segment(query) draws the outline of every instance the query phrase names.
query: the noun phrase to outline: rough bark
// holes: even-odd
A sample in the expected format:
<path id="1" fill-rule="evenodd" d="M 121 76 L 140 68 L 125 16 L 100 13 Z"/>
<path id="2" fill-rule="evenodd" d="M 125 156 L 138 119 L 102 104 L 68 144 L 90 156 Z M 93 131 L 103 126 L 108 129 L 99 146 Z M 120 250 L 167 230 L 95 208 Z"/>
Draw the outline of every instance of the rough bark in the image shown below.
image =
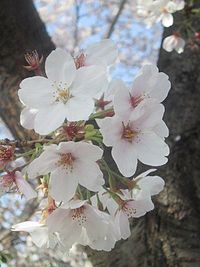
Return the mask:
<path id="1" fill-rule="evenodd" d="M 165 179 L 166 183 L 165 190 L 155 200 L 155 210 L 144 217 L 133 222 L 131 237 L 127 240 L 119 242 L 114 250 L 109 253 L 101 252 L 97 252 L 87 249 L 88 256 L 95 267 L 109 267 L 113 266 L 120 267 L 196 267 L 200 266 L 200 220 L 199 216 L 200 206 L 200 130 L 200 50 L 191 50 L 187 47 L 184 53 L 179 55 L 176 52 L 168 53 L 161 49 L 159 57 L 158 66 L 160 70 L 168 74 L 172 83 L 172 89 L 165 103 L 166 111 L 165 120 L 170 130 L 170 135 L 167 141 L 170 146 L 171 150 L 168 164 L 160 169 L 160 175 Z M 164 37 L 173 33 L 173 27 L 164 31 Z M 199 32 L 200 19 L 195 20 L 196 28 Z M 175 19 L 179 21 L 184 18 L 180 16 Z"/>
<path id="2" fill-rule="evenodd" d="M 45 56 L 49 54 L 54 47 L 47 33 L 44 25 L 40 19 L 38 14 L 31 0 L 22 0 L 18 1 L 12 0 L 1 0 L 0 5 L 0 30 L 1 34 L 0 43 L 0 59 L 1 57 L 0 66 L 0 116 L 8 127 L 15 138 L 19 139 L 30 138 L 34 136 L 34 133 L 25 131 L 19 124 L 19 115 L 21 107 L 17 96 L 17 92 L 20 81 L 27 76 L 32 74 L 26 71 L 22 65 L 26 65 L 24 59 L 24 53 L 28 51 L 37 50 L 41 56 L 42 53 Z"/>

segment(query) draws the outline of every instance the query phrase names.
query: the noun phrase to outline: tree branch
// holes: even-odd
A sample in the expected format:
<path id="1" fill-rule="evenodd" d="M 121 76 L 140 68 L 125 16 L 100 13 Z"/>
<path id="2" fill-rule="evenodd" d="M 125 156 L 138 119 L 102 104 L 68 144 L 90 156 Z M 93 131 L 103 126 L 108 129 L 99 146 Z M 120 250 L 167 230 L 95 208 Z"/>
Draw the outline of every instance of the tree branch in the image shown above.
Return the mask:
<path id="1" fill-rule="evenodd" d="M 120 3 L 118 11 L 116 15 L 112 21 L 110 26 L 105 36 L 105 38 L 110 38 L 112 34 L 114 31 L 116 25 L 120 16 L 121 15 L 125 5 L 127 1 L 128 0 L 122 0 Z"/>

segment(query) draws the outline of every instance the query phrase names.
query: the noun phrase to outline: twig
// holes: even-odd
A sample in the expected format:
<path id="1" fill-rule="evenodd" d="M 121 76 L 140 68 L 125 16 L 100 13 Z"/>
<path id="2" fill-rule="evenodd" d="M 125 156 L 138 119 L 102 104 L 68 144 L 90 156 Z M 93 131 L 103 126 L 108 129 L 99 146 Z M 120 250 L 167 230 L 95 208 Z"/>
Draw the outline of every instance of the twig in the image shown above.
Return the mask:
<path id="1" fill-rule="evenodd" d="M 114 30 L 115 26 L 116 25 L 121 14 L 123 10 L 126 3 L 126 0 L 122 0 L 119 6 L 119 7 L 118 11 L 112 22 L 106 35 L 105 34 L 105 38 L 110 38 Z"/>

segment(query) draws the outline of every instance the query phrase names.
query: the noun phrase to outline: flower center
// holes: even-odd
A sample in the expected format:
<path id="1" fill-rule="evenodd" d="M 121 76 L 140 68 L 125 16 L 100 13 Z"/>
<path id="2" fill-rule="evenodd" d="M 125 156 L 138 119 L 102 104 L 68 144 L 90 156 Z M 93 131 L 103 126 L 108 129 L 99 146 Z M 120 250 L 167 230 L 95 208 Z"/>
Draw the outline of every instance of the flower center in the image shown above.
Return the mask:
<path id="1" fill-rule="evenodd" d="M 85 214 L 84 213 L 84 206 L 79 207 L 81 208 L 73 209 L 72 212 L 72 219 L 73 221 L 77 221 L 80 226 L 84 224 L 85 223 L 87 219 Z"/>
<path id="2" fill-rule="evenodd" d="M 125 203 L 125 204 L 122 209 L 123 209 L 123 210 L 127 216 L 128 218 L 133 217 L 136 213 L 136 209 L 132 207 L 128 206 L 128 203 Z"/>
<path id="3" fill-rule="evenodd" d="M 71 153 L 67 153 L 63 154 L 60 154 L 60 157 L 57 163 L 58 166 L 60 167 L 60 166 L 70 171 L 74 170 L 73 169 L 73 164 L 75 160 L 75 159 Z"/>
<path id="4" fill-rule="evenodd" d="M 132 141 L 137 134 L 138 133 L 131 129 L 129 122 L 125 127 L 125 125 L 122 121 L 123 129 L 122 135 L 121 137 L 126 140 L 130 142 L 132 142 Z"/>
<path id="5" fill-rule="evenodd" d="M 140 95 L 141 96 L 132 96 L 130 93 L 130 102 L 132 107 L 135 108 L 137 107 L 144 98 L 144 97 Z"/>
<path id="6" fill-rule="evenodd" d="M 57 102 L 63 102 L 65 105 L 68 101 L 72 96 L 72 95 L 69 88 L 68 88 L 66 83 L 61 82 L 57 83 L 55 81 L 52 85 L 52 86 L 54 89 L 53 95 L 54 95 L 56 103 Z"/>
<path id="7" fill-rule="evenodd" d="M 69 102 L 68 101 L 71 97 L 71 95 L 69 89 L 66 90 L 62 89 L 58 89 L 57 92 L 57 99 L 62 102 L 65 103 Z"/>

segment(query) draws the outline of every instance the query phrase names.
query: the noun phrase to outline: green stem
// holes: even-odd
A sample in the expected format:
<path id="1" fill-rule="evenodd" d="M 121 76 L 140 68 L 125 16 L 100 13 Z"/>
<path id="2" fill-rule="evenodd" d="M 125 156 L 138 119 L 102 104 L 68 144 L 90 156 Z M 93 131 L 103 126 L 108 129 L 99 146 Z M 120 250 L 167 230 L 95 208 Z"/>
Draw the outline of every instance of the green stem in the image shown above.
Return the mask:
<path id="1" fill-rule="evenodd" d="M 101 117 L 106 115 L 106 113 L 113 111 L 112 107 L 111 109 L 104 110 L 93 114 L 88 118 L 91 120 L 97 118 L 103 118 Z"/>

